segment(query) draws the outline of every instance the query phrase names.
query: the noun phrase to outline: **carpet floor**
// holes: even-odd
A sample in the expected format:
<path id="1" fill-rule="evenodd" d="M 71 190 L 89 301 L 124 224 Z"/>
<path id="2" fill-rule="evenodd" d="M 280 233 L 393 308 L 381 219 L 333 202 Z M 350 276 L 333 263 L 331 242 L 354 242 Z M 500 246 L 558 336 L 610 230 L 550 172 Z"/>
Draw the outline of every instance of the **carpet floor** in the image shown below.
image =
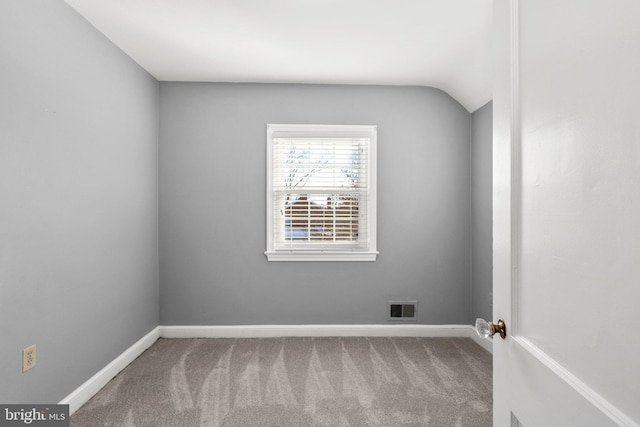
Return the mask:
<path id="1" fill-rule="evenodd" d="M 468 338 L 324 338 L 193 339 L 160 339 L 112 380 L 71 417 L 71 426 L 171 427 L 186 426 L 221 427 L 299 427 L 314 426 L 339 427 L 382 426 L 386 427 L 451 426 L 488 427 L 492 425 L 492 355 Z"/>

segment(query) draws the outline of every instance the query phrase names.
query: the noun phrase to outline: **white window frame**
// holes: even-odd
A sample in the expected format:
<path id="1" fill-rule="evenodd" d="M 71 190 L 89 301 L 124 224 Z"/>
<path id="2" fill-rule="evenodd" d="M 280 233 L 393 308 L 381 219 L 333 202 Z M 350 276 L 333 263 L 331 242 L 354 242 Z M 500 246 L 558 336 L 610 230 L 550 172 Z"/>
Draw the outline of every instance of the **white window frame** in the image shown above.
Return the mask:
<path id="1" fill-rule="evenodd" d="M 267 216 L 267 248 L 265 252 L 268 261 L 375 261 L 378 253 L 377 248 L 377 134 L 377 125 L 316 125 L 284 124 L 267 124 Z M 273 174 L 274 154 L 273 145 L 274 138 L 298 138 L 319 138 L 323 137 L 330 138 L 348 137 L 369 139 L 368 172 L 369 186 L 366 200 L 367 214 L 366 226 L 363 231 L 368 234 L 366 247 L 345 247 L 337 244 L 336 248 L 308 249 L 288 249 L 276 248 L 274 234 L 274 201 Z"/>

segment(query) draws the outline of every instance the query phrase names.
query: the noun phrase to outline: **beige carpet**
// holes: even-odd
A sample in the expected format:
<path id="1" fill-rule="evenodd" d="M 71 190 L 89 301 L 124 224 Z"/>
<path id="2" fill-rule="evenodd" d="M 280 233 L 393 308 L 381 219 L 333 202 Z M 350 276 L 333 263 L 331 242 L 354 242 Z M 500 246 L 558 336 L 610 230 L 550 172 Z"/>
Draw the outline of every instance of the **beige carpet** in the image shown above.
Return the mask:
<path id="1" fill-rule="evenodd" d="M 387 426 L 391 427 L 446 426 L 492 426 L 492 356 L 468 338 L 264 338 L 259 339 L 160 339 L 115 378 L 71 417 L 71 426 L 133 426 L 282 427 L 327 426 L 334 427 Z"/>

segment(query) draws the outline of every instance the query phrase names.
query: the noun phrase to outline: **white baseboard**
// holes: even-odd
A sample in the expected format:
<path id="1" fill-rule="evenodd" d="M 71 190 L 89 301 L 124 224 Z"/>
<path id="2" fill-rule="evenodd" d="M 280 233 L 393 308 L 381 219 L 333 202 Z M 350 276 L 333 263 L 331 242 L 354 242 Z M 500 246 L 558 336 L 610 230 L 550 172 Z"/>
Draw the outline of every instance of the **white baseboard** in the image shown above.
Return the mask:
<path id="1" fill-rule="evenodd" d="M 159 338 L 255 338 L 278 337 L 359 337 L 457 337 L 470 338 L 487 350 L 492 352 L 492 341 L 479 339 L 472 325 L 427 325 L 403 324 L 401 325 L 272 325 L 206 326 L 158 326 L 126 350 L 119 356 L 66 397 L 58 403 L 69 405 L 70 415 L 82 406 L 123 369 L 147 349 Z"/>
<path id="2" fill-rule="evenodd" d="M 396 336 L 401 337 L 469 337 L 471 325 L 427 325 L 403 324 L 401 325 L 245 325 L 223 326 L 160 326 L 160 336 L 164 338 L 253 338 L 276 337 L 323 337 L 340 336 L 347 337 L 351 336 L 376 337 Z"/>
<path id="3" fill-rule="evenodd" d="M 493 354 L 493 338 L 483 338 L 479 337 L 476 331 L 474 326 L 470 326 L 470 332 L 471 330 L 469 337 L 470 338 L 479 345 L 489 352 Z"/>
<path id="4" fill-rule="evenodd" d="M 69 413 L 72 414 L 90 399 L 115 376 L 153 344 L 160 336 L 160 328 L 156 327 L 146 335 L 126 350 L 119 356 L 80 386 L 61 401 L 59 403 L 69 405 Z"/>

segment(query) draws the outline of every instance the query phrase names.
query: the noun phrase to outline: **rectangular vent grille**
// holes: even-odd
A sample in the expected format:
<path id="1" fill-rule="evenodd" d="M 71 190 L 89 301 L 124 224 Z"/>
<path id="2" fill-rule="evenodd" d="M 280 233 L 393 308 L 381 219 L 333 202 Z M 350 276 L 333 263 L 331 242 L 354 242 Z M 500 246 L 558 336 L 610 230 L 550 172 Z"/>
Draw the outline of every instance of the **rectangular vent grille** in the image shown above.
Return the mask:
<path id="1" fill-rule="evenodd" d="M 417 301 L 388 301 L 388 320 L 417 320 Z"/>

